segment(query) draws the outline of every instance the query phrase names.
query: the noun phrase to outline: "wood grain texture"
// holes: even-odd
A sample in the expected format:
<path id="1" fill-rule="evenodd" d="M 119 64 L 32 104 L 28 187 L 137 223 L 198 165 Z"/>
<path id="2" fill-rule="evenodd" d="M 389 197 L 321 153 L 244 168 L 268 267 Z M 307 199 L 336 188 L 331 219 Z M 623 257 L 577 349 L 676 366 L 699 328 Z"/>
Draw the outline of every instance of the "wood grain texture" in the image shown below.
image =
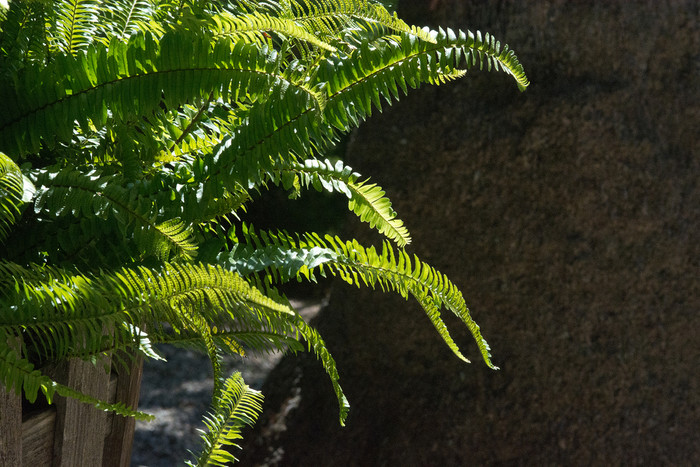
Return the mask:
<path id="1" fill-rule="evenodd" d="M 135 420 L 130 417 L 125 417 L 113 414 L 104 446 L 103 457 L 103 467 L 128 467 L 130 463 L 135 425 Z M 137 409 L 143 369 L 143 357 L 139 355 L 131 360 L 124 358 L 129 364 L 128 373 L 123 366 L 115 381 L 116 385 L 115 401 L 122 402 L 133 409 Z"/>
<path id="2" fill-rule="evenodd" d="M 105 435 L 104 429 L 107 413 L 76 400 L 56 397 L 57 415 L 54 448 L 53 465 L 57 467 L 98 466 L 102 464 L 102 451 Z M 58 371 L 65 375 L 65 384 L 82 392 L 103 400 L 109 398 L 109 373 L 105 372 L 103 365 L 109 364 L 109 360 L 105 357 L 97 365 L 77 359 L 72 359 L 61 365 Z"/>
<path id="3" fill-rule="evenodd" d="M 0 427 L 3 427 L 0 431 L 0 465 L 4 466 L 19 465 L 22 457 L 22 433 L 21 428 L 22 414 L 21 397 L 14 392 L 14 390 L 7 391 L 4 386 L 0 386 Z M 5 428 L 10 426 L 10 430 Z"/>

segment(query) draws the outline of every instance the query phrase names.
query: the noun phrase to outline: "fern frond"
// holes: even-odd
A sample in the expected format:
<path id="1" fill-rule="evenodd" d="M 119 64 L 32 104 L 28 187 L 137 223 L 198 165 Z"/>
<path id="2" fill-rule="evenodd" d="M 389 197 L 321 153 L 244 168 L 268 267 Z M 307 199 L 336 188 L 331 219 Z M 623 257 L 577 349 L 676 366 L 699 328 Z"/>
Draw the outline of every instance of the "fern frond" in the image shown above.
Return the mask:
<path id="1" fill-rule="evenodd" d="M 382 251 L 378 252 L 374 247 L 366 248 L 355 241 L 343 241 L 336 237 L 326 236 L 324 240 L 314 234 L 305 234 L 296 238 L 284 233 L 255 232 L 252 228 L 244 231 L 248 243 L 257 246 L 253 249 L 240 247 L 220 256 L 220 261 L 232 266 L 247 265 L 249 274 L 264 270 L 268 277 L 284 282 L 293 278 L 310 279 L 316 271 L 323 275 L 327 273 L 337 275 L 351 285 L 379 286 L 384 290 L 394 291 L 404 297 L 413 296 L 422 306 L 431 322 L 447 345 L 460 359 L 467 361 L 450 335 L 439 312 L 443 306 L 453 313 L 467 326 L 478 346 L 483 359 L 489 367 L 496 368 L 491 362 L 488 344 L 482 336 L 479 327 L 473 320 L 460 291 L 447 277 L 416 257 L 412 257 L 403 250 L 394 251 L 388 243 L 384 243 Z"/>
<path id="2" fill-rule="evenodd" d="M 1 22 L 0 47 L 0 75 L 6 80 L 12 79 L 13 74 L 23 67 L 28 60 L 43 60 L 47 52 L 46 27 L 46 12 L 47 6 L 39 2 L 26 2 L 12 1 L 6 16 Z"/>
<path id="3" fill-rule="evenodd" d="M 27 79 L 18 80 L 15 88 L 5 89 L 3 95 L 11 111 L 0 115 L 0 149 L 12 155 L 38 151 L 43 138 L 51 142 L 54 136 L 63 141 L 70 140 L 75 121 L 84 126 L 91 120 L 98 126 L 104 124 L 109 109 L 116 120 L 122 121 L 156 110 L 163 102 L 169 109 L 190 101 L 210 97 L 236 100 L 240 96 L 265 97 L 272 93 L 302 92 L 319 107 L 318 94 L 304 85 L 291 83 L 282 76 L 276 54 L 252 45 L 221 40 L 213 46 L 206 35 L 173 30 L 157 42 L 150 34 L 133 36 L 126 44 L 113 38 L 108 47 L 91 47 L 86 54 L 70 55 L 59 55 L 46 67 L 36 66 L 26 69 Z"/>
<path id="4" fill-rule="evenodd" d="M 407 33 L 415 35 L 423 40 L 432 40 L 422 29 L 409 26 L 394 14 L 389 13 L 381 4 L 364 0 L 352 0 L 318 1 L 304 0 L 300 1 L 292 0 L 289 13 L 297 22 L 305 27 L 308 31 L 329 36 L 338 36 L 342 30 L 350 29 L 354 25 L 370 31 L 379 28 L 396 33 Z"/>
<path id="5" fill-rule="evenodd" d="M 184 105 L 176 111 L 172 111 L 167 114 L 156 115 L 157 121 L 153 124 L 152 131 L 161 141 L 161 151 L 157 159 L 166 162 L 175 161 L 185 158 L 200 157 L 206 154 L 210 154 L 226 135 L 231 133 L 233 129 L 241 124 L 242 119 L 241 114 L 245 113 L 245 106 L 239 103 L 239 109 L 233 110 L 221 100 L 208 99 L 201 105 L 196 107 L 191 105 Z"/>
<path id="6" fill-rule="evenodd" d="M 298 351 L 299 326 L 307 326 L 286 303 L 277 302 L 264 295 L 236 274 L 216 267 L 199 265 L 174 265 L 152 270 L 141 267 L 93 276 L 82 275 L 44 266 L 27 269 L 12 263 L 0 262 L 0 284 L 7 295 L 0 299 L 0 335 L 6 336 L 22 334 L 42 361 L 79 356 L 86 357 L 112 351 L 133 348 L 147 350 L 150 341 L 196 341 L 204 344 L 212 360 L 215 376 L 221 380 L 220 349 L 239 352 L 242 344 L 251 343 L 268 348 L 290 348 Z M 165 321 L 179 337 L 169 338 L 161 326 Z M 141 331 L 143 327 L 151 330 L 148 337 Z M 311 341 L 317 347 L 320 343 Z"/>
<path id="7" fill-rule="evenodd" d="M 290 326 L 286 320 L 279 326 L 268 326 L 262 321 L 258 321 L 250 325 L 240 325 L 241 330 L 212 329 L 211 335 L 217 347 L 226 354 L 245 356 L 249 353 L 296 352 L 303 351 L 305 347 L 298 341 L 296 328 Z M 154 343 L 168 344 L 200 351 L 206 353 L 207 349 L 201 337 L 195 333 L 182 333 L 178 334 L 162 334 L 148 337 Z"/>
<path id="8" fill-rule="evenodd" d="M 336 48 L 320 39 L 297 24 L 293 19 L 281 17 L 275 17 L 256 11 L 249 14 L 235 16 L 225 13 L 211 17 L 212 29 L 215 33 L 214 37 L 223 36 L 241 38 L 261 44 L 266 44 L 268 39 L 265 35 L 268 31 L 305 42 L 315 47 L 331 52 L 335 52 Z"/>
<path id="9" fill-rule="evenodd" d="M 349 203 L 349 207 L 353 212 L 359 216 L 362 221 L 369 223 L 371 228 L 377 228 L 378 231 L 396 242 L 398 246 L 402 247 L 411 242 L 410 236 L 402 221 L 396 218 L 396 213 L 392 208 L 391 203 L 381 188 L 375 184 L 366 184 L 366 182 L 359 182 L 350 185 L 353 195 Z"/>
<path id="10" fill-rule="evenodd" d="M 339 406 L 339 422 L 341 426 L 345 426 L 345 421 L 350 409 L 350 405 L 339 383 L 339 375 L 336 368 L 336 364 L 326 345 L 318 332 L 299 318 L 299 322 L 298 326 L 301 334 L 307 342 L 310 351 L 313 351 L 316 356 L 321 362 L 330 380 L 337 398 Z"/>
<path id="11" fill-rule="evenodd" d="M 96 171 L 86 175 L 72 170 L 64 170 L 57 173 L 46 172 L 36 178 L 38 188 L 35 206 L 35 211 L 39 212 L 44 211 L 57 215 L 71 214 L 75 216 L 106 219 L 112 216 L 119 222 L 127 238 L 132 238 L 147 255 L 152 255 L 161 260 L 167 260 L 174 249 L 176 256 L 191 258 L 196 254 L 196 248 L 186 224 L 179 219 L 170 219 L 158 223 L 156 207 L 148 198 L 141 198 L 132 190 L 122 187 L 118 177 L 102 175 Z"/>
<path id="12" fill-rule="evenodd" d="M 529 83 L 522 66 L 513 51 L 506 43 L 502 48 L 500 43 L 493 35 L 486 33 L 482 36 L 480 31 L 473 32 L 469 31 L 465 32 L 460 30 L 456 33 L 450 29 L 445 30 L 440 29 L 438 33 L 438 44 L 453 44 L 464 52 L 464 58 L 467 69 L 478 64 L 480 69 L 486 68 L 490 71 L 502 71 L 512 76 L 515 80 L 520 90 L 523 91 L 528 87 Z M 455 59 L 459 59 L 458 54 Z"/>
<path id="13" fill-rule="evenodd" d="M 225 447 L 240 447 L 235 443 L 242 438 L 241 429 L 246 425 L 252 426 L 262 410 L 262 394 L 246 385 L 240 373 L 236 372 L 224 381 L 221 393 L 213 401 L 213 408 L 204 419 L 206 431 L 202 431 L 201 437 L 203 446 L 201 453 L 196 457 L 196 463 L 188 462 L 190 466 L 203 466 L 208 465 L 225 466 L 237 460 Z"/>
<path id="14" fill-rule="evenodd" d="M 160 322 L 168 322 L 178 335 L 191 342 L 201 342 L 211 354 L 217 343 L 222 344 L 222 339 L 233 339 L 240 344 L 261 344 L 276 346 L 288 343 L 289 339 L 297 340 L 301 337 L 307 342 L 308 348 L 316 354 L 328 374 L 339 402 L 341 425 L 349 412 L 349 404 L 339 384 L 339 376 L 333 359 L 319 334 L 286 304 L 273 300 L 253 287 L 236 272 L 228 271 L 218 266 L 190 265 L 167 265 L 161 272 L 140 268 L 121 271 L 104 278 L 99 290 L 117 290 L 125 304 L 122 312 L 129 316 L 128 322 L 143 323 L 144 327 L 151 329 L 151 339 L 178 342 L 179 338 L 160 337 Z M 294 344 L 293 350 L 300 348 Z M 215 366 L 215 372 L 221 371 Z"/>
<path id="15" fill-rule="evenodd" d="M 283 172 L 282 177 L 285 182 L 285 188 L 289 188 L 296 181 L 284 176 L 288 173 L 294 174 L 297 178 L 296 182 L 305 187 L 312 186 L 319 191 L 324 190 L 328 192 L 341 192 L 349 198 L 348 208 L 364 222 L 369 223 L 371 228 L 376 228 L 379 232 L 402 247 L 411 242 L 409 233 L 393 209 L 390 200 L 385 196 L 385 192 L 378 185 L 358 181 L 360 175 L 352 171 L 350 167 L 344 165 L 342 161 L 338 161 L 334 164 L 328 160 L 324 161 L 313 159 L 307 159 L 301 164 L 293 164 L 290 169 Z"/>
<path id="16" fill-rule="evenodd" d="M 51 36 L 52 48 L 74 55 L 83 50 L 90 44 L 97 28 L 97 19 L 98 3 L 93 0 L 60 0 L 62 1 L 51 2 L 55 18 L 52 23 Z"/>
<path id="17" fill-rule="evenodd" d="M 1 262 L 0 267 L 0 283 L 6 284 L 7 296 L 0 298 L 0 332 L 15 335 L 23 334 L 32 343 L 31 347 L 41 361 L 54 361 L 69 357 L 86 357 L 102 353 L 107 349 L 124 349 L 133 343 L 131 336 L 118 324 L 128 322 L 127 318 L 110 299 L 110 295 L 101 292 L 93 277 L 68 272 L 57 268 L 39 267 L 23 268 L 17 264 Z M 8 272 L 20 273 L 8 280 Z"/>
<path id="18" fill-rule="evenodd" d="M 488 34 L 483 41 L 480 33 L 462 32 L 456 34 L 450 29 L 431 33 L 436 43 L 421 41 L 410 35 L 402 35 L 399 42 L 387 38 L 384 46 L 371 47 L 365 43 L 349 57 L 330 59 L 322 63 L 314 79 L 327 84 L 328 97 L 324 115 L 329 123 L 343 131 L 355 126 L 372 113 L 372 106 L 381 110 L 383 101 L 390 103 L 399 97 L 399 88 L 406 94 L 409 87 L 416 88 L 422 83 L 438 84 L 465 74 L 458 68 L 463 65 L 468 69 L 475 66 L 500 69 L 512 75 L 522 91 L 528 83 L 521 65 L 507 46 L 503 48 Z"/>
<path id="19" fill-rule="evenodd" d="M 141 31 L 151 30 L 147 27 L 153 19 L 156 12 L 157 4 L 150 0 L 104 0 L 99 11 L 99 19 L 98 21 L 101 41 L 110 37 L 117 37 L 124 40 Z"/>
<path id="20" fill-rule="evenodd" d="M 185 332 L 197 328 L 179 316 L 178 310 L 183 307 L 191 312 L 203 313 L 212 326 L 224 327 L 224 323 L 231 321 L 226 316 L 238 319 L 243 310 L 264 316 L 273 315 L 287 315 L 294 316 L 294 312 L 287 304 L 278 302 L 263 294 L 253 287 L 236 273 L 224 270 L 220 267 L 197 264 L 166 264 L 162 270 L 153 270 L 142 267 L 134 269 L 125 269 L 104 277 L 104 287 L 121 291 L 124 303 L 124 312 L 130 315 L 137 322 L 145 319 L 147 324 L 157 326 L 160 321 L 168 321 L 178 330 Z"/>
<path id="21" fill-rule="evenodd" d="M 489 38 L 487 43 L 477 34 L 460 32 L 459 36 L 449 30 L 430 33 L 436 43 L 424 42 L 411 35 L 403 35 L 398 42 L 390 38 L 381 46 L 365 44 L 350 56 L 334 56 L 322 61 L 312 79 L 313 87 L 327 94 L 321 123 L 316 117 L 315 100 L 311 101 L 296 93 L 274 94 L 276 100 L 263 102 L 252 107 L 242 127 L 222 143 L 211 158 L 204 159 L 209 172 L 205 177 L 214 179 L 206 189 L 214 189 L 210 195 L 218 196 L 220 188 L 236 182 L 247 188 L 260 185 L 265 178 L 260 175 L 274 172 L 275 165 L 289 165 L 297 162 L 297 155 L 309 154 L 317 147 L 323 148 L 335 138 L 334 127 L 342 131 L 348 131 L 370 115 L 373 107 L 381 109 L 383 100 L 389 103 L 399 98 L 401 89 L 405 94 L 410 86 L 415 88 L 423 82 L 438 84 L 465 75 L 458 65 L 471 67 L 488 63 L 513 75 L 521 88 L 527 85 L 527 79 L 515 55 Z M 272 109 L 285 108 L 283 116 Z M 271 114 L 279 119 L 270 119 Z"/>
<path id="22" fill-rule="evenodd" d="M 139 329 L 150 329 L 150 340 L 157 342 L 174 342 L 181 340 L 203 339 L 214 355 L 219 344 L 240 339 L 240 343 L 267 341 L 266 347 L 283 347 L 288 340 L 298 338 L 298 316 L 287 303 L 273 300 L 256 289 L 237 274 L 218 267 L 192 264 L 168 265 L 162 268 L 148 269 L 143 267 L 107 272 L 92 276 L 44 266 L 25 267 L 4 261 L 0 265 L 0 289 L 5 295 L 0 298 L 0 332 L 12 334 L 28 331 L 36 349 L 43 349 L 42 360 L 54 360 L 70 356 L 87 356 L 132 345 L 137 341 L 142 346 L 144 334 Z M 161 329 L 165 321 L 179 337 L 171 337 Z M 104 329 L 115 329 L 106 336 Z"/>
<path id="23" fill-rule="evenodd" d="M 265 101 L 252 106 L 241 125 L 235 129 L 233 133 L 225 138 L 212 154 L 203 157 L 204 170 L 197 181 L 204 184 L 207 197 L 219 197 L 225 188 L 238 185 L 249 190 L 263 184 L 271 174 L 297 161 L 299 155 L 311 152 L 315 141 L 326 143 L 325 135 L 317 130 L 320 110 L 317 99 L 311 99 L 305 93 L 286 88 L 283 92 L 275 92 Z"/>
<path id="24" fill-rule="evenodd" d="M 0 243 L 7 235 L 10 228 L 16 221 L 20 214 L 20 207 L 22 203 L 24 192 L 24 178 L 18 166 L 8 157 L 4 153 L 0 152 Z"/>

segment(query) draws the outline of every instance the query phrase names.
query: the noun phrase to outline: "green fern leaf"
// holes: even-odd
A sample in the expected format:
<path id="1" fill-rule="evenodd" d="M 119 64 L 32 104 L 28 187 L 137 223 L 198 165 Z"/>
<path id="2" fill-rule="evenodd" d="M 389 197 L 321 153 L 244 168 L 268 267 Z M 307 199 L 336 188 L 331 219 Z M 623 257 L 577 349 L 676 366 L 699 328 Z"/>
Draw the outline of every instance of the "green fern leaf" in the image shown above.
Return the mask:
<path id="1" fill-rule="evenodd" d="M 282 17 L 275 17 L 259 12 L 253 12 L 249 14 L 236 16 L 225 13 L 212 17 L 212 30 L 215 31 L 215 36 L 242 37 L 249 41 L 265 44 L 267 40 L 266 32 L 269 31 L 306 42 L 321 49 L 331 52 L 335 52 L 335 47 L 319 39 L 291 19 Z"/>
<path id="2" fill-rule="evenodd" d="M 18 166 L 9 158 L 4 153 L 0 152 L 0 242 L 8 235 L 11 226 L 15 223 L 19 216 L 25 190 L 24 178 Z"/>
<path id="3" fill-rule="evenodd" d="M 170 219 L 164 222 L 158 222 L 156 208 L 148 198 L 139 198 L 134 191 L 123 187 L 116 176 L 104 176 L 97 172 L 86 174 L 70 170 L 64 170 L 56 173 L 48 172 L 40 173 L 35 182 L 38 187 L 35 208 L 36 213 L 45 211 L 58 215 L 66 215 L 67 206 L 73 216 L 107 219 L 112 216 L 119 222 L 124 233 L 135 241 L 145 253 L 162 260 L 169 259 L 171 250 L 175 250 L 176 255 L 190 260 L 196 253 L 196 246 L 191 238 L 191 233 L 184 222 L 179 219 Z"/>
<path id="4" fill-rule="evenodd" d="M 341 192 L 349 198 L 348 208 L 362 220 L 399 245 L 404 246 L 411 241 L 409 233 L 391 206 L 390 200 L 385 196 L 385 192 L 378 185 L 357 181 L 360 176 L 349 167 L 338 161 L 334 164 L 327 160 L 325 162 L 314 159 L 307 159 L 301 164 L 295 164 L 286 171 L 294 173 L 300 180 L 300 185 L 307 187 L 312 184 L 318 191 L 324 190 L 330 192 Z"/>
<path id="5" fill-rule="evenodd" d="M 236 442 L 242 438 L 241 431 L 244 425 L 252 426 L 262 410 L 262 403 L 263 397 L 260 392 L 252 389 L 244 383 L 240 373 L 236 372 L 223 383 L 222 391 L 213 401 L 213 408 L 204 420 L 206 428 L 201 437 L 203 446 L 201 453 L 197 456 L 195 463 L 190 462 L 186 463 L 191 466 L 203 466 L 207 465 L 224 466 L 236 461 L 235 456 L 225 449 L 227 446 L 239 447 Z"/>
<path id="6" fill-rule="evenodd" d="M 354 196 L 350 199 L 349 208 L 359 216 L 361 220 L 369 223 L 372 228 L 377 228 L 380 232 L 396 242 L 401 248 L 411 242 L 410 236 L 402 221 L 396 218 L 396 212 L 392 209 L 390 200 L 384 196 L 385 193 L 378 185 L 361 183 L 350 184 Z"/>
<path id="7" fill-rule="evenodd" d="M 157 4 L 150 0 L 105 0 L 99 10 L 99 17 L 98 24 L 100 35 L 100 39 L 116 36 L 122 39 L 127 39 L 131 36 L 141 31 L 149 30 L 148 25 L 154 18 L 156 12 Z"/>
<path id="8" fill-rule="evenodd" d="M 157 42 L 150 34 L 133 36 L 127 45 L 115 39 L 106 47 L 89 48 L 87 54 L 69 55 L 58 55 L 47 67 L 36 65 L 25 70 L 31 79 L 18 80 L 15 89 L 4 89 L 2 97 L 7 98 L 11 111 L 0 116 L 0 148 L 9 154 L 24 154 L 38 151 L 42 139 L 55 137 L 65 141 L 70 139 L 75 120 L 82 126 L 93 120 L 98 126 L 103 124 L 109 110 L 116 119 L 121 121 L 153 111 L 163 103 L 171 109 L 183 103 L 210 96 L 236 99 L 242 95 L 268 97 L 271 91 L 283 94 L 293 89 L 316 101 L 315 106 L 320 107 L 317 93 L 302 85 L 291 83 L 283 78 L 275 54 L 252 45 L 221 40 L 213 46 L 206 35 L 174 30 Z M 56 76 L 62 77 L 57 83 Z"/>
<path id="9" fill-rule="evenodd" d="M 366 33 L 374 30 L 408 33 L 414 34 L 424 40 L 431 40 L 429 36 L 422 30 L 418 28 L 411 28 L 394 14 L 390 14 L 383 6 L 378 3 L 363 0 L 315 1 L 304 0 L 290 2 L 291 6 L 287 14 L 309 31 L 329 36 L 339 36 L 342 30 L 350 30 L 353 26 L 362 28 Z"/>
<path id="10" fill-rule="evenodd" d="M 46 14 L 47 7 L 41 2 L 25 2 L 13 1 L 5 18 L 1 21 L 0 48 L 0 75 L 7 80 L 12 79 L 13 73 L 24 66 L 26 60 L 41 60 L 45 58 L 47 52 L 45 44 L 46 40 L 45 25 L 47 21 Z"/>
<path id="11" fill-rule="evenodd" d="M 489 36 L 483 41 L 480 34 L 439 30 L 430 34 L 434 37 L 434 43 L 417 40 L 414 36 L 402 35 L 399 43 L 390 38 L 382 45 L 362 43 L 360 47 L 347 58 L 338 57 L 323 63 L 314 79 L 328 84 L 324 88 L 328 93 L 325 117 L 332 125 L 344 131 L 354 126 L 371 114 L 373 106 L 381 110 L 381 101 L 391 102 L 399 97 L 399 89 L 406 93 L 409 87 L 416 88 L 423 82 L 438 84 L 465 74 L 457 68 L 461 65 L 471 68 L 476 65 L 492 67 L 513 75 L 520 89 L 527 87 L 528 83 L 521 65 L 507 46 L 503 48 Z"/>
<path id="12" fill-rule="evenodd" d="M 91 41 L 97 26 L 97 16 L 98 4 L 93 0 L 60 0 L 52 3 L 55 19 L 53 23 L 54 29 L 51 31 L 52 35 L 52 48 L 74 55 L 80 51 L 85 50 Z"/>
<path id="13" fill-rule="evenodd" d="M 220 260 L 234 267 L 242 269 L 242 265 L 248 268 L 245 273 L 250 274 L 264 270 L 268 277 L 284 282 L 293 278 L 312 278 L 314 273 L 337 275 L 351 285 L 375 287 L 379 285 L 383 290 L 395 291 L 405 298 L 412 296 L 421 304 L 431 322 L 447 345 L 460 359 L 467 361 L 450 335 L 440 313 L 440 309 L 444 306 L 459 318 L 468 328 L 479 348 L 482 358 L 489 367 L 496 368 L 491 361 L 490 348 L 481 334 L 479 326 L 472 319 L 461 292 L 447 277 L 416 257 L 412 259 L 404 250 L 394 251 L 389 244 L 385 243 L 380 254 L 374 247 L 365 248 L 355 241 L 345 242 L 336 237 L 326 236 L 325 240 L 314 234 L 305 234 L 296 238 L 284 233 L 271 234 L 248 229 L 245 233 L 248 242 L 257 245 L 255 249 L 237 248 L 221 256 Z"/>

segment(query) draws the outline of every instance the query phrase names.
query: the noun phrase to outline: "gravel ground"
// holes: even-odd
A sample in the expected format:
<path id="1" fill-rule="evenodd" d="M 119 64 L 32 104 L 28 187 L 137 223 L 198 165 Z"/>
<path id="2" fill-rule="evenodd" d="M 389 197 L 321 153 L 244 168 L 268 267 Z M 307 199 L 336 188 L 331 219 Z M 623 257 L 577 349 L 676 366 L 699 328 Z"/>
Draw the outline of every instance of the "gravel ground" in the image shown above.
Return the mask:
<path id="1" fill-rule="evenodd" d="M 156 416 L 156 420 L 149 422 L 137 421 L 132 454 L 132 466 L 167 467 L 183 464 L 185 460 L 193 458 L 188 451 L 199 452 L 200 435 L 197 429 L 202 427 L 201 418 L 208 410 L 213 384 L 211 365 L 206 355 L 170 346 L 159 346 L 158 351 L 168 362 L 151 360 L 145 362 L 139 405 L 141 410 Z M 247 385 L 260 390 L 267 375 L 283 356 L 279 352 L 267 355 L 251 355 L 245 358 L 226 357 L 224 363 L 224 374 L 240 371 Z M 292 305 L 308 320 L 317 314 L 323 304 L 317 300 L 291 300 Z"/>

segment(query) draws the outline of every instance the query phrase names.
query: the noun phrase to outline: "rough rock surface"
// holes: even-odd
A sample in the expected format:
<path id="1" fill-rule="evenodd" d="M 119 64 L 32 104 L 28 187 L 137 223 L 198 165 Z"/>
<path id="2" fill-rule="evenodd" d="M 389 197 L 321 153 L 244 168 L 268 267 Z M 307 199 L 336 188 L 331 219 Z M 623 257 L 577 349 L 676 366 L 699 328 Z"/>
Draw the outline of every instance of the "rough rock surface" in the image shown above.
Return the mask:
<path id="1" fill-rule="evenodd" d="M 384 187 L 415 238 L 410 250 L 446 274 L 461 288 L 492 349 L 498 372 L 487 369 L 478 359 L 476 348 L 457 321 L 446 318 L 454 336 L 475 362 L 468 367 L 452 356 L 416 305 L 391 295 L 334 286 L 330 304 L 315 321 L 336 359 L 352 409 L 345 428 L 338 427 L 336 403 L 329 383 L 314 358 L 283 360 L 265 384 L 266 411 L 242 453 L 244 465 L 542 465 L 641 464 L 700 465 L 697 430 L 700 425 L 698 314 L 700 307 L 700 34 L 698 1 L 590 1 L 484 2 L 445 0 L 428 2 L 401 2 L 409 22 L 486 30 L 514 46 L 533 84 L 521 95 L 507 76 L 481 74 L 443 87 L 422 89 L 374 117 L 357 132 L 349 149 L 348 163 Z M 351 225 L 346 235 L 373 242 L 365 226 Z"/>

